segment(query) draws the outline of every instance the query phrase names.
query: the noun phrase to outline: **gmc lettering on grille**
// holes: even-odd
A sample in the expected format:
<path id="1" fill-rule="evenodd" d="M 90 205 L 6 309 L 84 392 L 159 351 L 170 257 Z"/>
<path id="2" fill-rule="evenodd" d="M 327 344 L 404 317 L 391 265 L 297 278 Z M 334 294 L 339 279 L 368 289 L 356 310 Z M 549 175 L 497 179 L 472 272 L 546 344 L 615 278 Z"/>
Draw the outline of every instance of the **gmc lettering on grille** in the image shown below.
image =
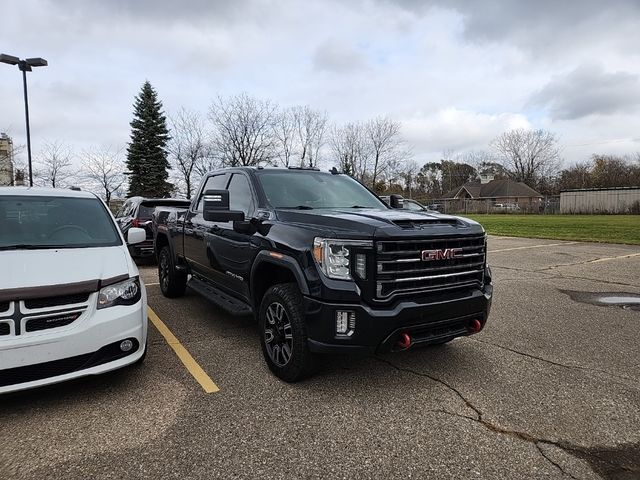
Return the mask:
<path id="1" fill-rule="evenodd" d="M 421 255 L 422 261 L 432 261 L 450 259 L 454 259 L 458 254 L 462 252 L 462 249 L 458 248 L 446 248 L 448 249 L 426 250 L 422 250 Z"/>

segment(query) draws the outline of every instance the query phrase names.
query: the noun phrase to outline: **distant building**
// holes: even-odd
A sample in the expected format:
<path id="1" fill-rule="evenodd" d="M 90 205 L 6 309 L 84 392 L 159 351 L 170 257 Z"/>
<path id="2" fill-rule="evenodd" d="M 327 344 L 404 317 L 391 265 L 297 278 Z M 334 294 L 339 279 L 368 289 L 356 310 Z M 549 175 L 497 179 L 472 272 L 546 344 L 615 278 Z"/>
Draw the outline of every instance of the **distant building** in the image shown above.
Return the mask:
<path id="1" fill-rule="evenodd" d="M 0 186 L 10 186 L 14 184 L 14 179 L 13 164 L 12 160 L 13 156 L 13 140 L 5 133 L 0 133 Z"/>
<path id="2" fill-rule="evenodd" d="M 444 198 L 447 200 L 466 200 L 466 199 L 487 201 L 494 205 L 517 205 L 522 208 L 533 209 L 537 208 L 541 205 L 543 196 L 541 194 L 522 182 L 518 182 L 508 179 L 499 180 L 489 179 L 489 177 L 480 182 L 473 182 L 467 183 L 448 192 Z"/>
<path id="3" fill-rule="evenodd" d="M 636 187 L 623 187 L 579 189 L 562 191 L 560 197 L 560 213 L 567 214 L 640 214 L 640 186 Z"/>

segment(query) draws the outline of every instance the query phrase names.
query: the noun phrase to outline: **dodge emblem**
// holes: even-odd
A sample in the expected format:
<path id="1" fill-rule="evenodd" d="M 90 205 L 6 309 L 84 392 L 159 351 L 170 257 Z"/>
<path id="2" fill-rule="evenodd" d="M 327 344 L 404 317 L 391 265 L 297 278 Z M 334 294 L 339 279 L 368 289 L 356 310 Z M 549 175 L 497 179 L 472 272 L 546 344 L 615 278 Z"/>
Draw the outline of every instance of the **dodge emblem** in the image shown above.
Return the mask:
<path id="1" fill-rule="evenodd" d="M 421 253 L 421 257 L 422 261 L 431 261 L 449 259 L 454 259 L 463 250 L 459 248 L 446 248 L 448 249 L 424 250 Z"/>

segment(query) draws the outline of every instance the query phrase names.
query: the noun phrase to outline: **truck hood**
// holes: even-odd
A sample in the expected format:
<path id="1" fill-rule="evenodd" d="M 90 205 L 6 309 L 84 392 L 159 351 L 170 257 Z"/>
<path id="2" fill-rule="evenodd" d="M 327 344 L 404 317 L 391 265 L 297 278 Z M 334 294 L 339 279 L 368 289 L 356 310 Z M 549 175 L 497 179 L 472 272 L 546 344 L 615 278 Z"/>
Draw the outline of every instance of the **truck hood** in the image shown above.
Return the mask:
<path id="1" fill-rule="evenodd" d="M 426 213 L 395 209 L 328 209 L 300 210 L 280 209 L 275 212 L 279 220 L 313 228 L 320 228 L 333 232 L 335 236 L 345 235 L 358 237 L 369 236 L 380 237 L 399 236 L 408 236 L 423 237 L 427 235 L 446 235 L 468 233 L 484 233 L 483 228 L 475 221 L 465 218 L 447 215 Z"/>
<path id="2" fill-rule="evenodd" d="M 128 254 L 123 247 L 118 246 L 112 247 L 60 249 L 26 250 L 16 250 L 0 251 L 0 263 L 3 273 L 0 277 L 0 290 L 66 284 L 94 280 L 103 280 L 131 273 L 131 265 L 128 258 Z"/>

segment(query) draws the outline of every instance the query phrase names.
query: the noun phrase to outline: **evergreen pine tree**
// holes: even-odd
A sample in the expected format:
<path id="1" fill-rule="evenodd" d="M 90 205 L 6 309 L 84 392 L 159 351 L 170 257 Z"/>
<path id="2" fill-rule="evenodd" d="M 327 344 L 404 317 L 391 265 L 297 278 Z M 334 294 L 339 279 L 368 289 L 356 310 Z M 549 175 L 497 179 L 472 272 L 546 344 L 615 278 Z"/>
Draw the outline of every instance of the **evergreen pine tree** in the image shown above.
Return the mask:
<path id="1" fill-rule="evenodd" d="M 169 138 L 165 115 L 162 109 L 162 103 L 158 100 L 156 92 L 147 80 L 143 85 L 141 91 L 134 101 L 134 118 L 130 124 L 131 128 L 130 142 L 127 149 L 127 164 L 129 179 L 129 196 L 157 197 L 161 198 L 170 196 L 173 187 L 172 183 L 167 182 L 170 165 L 167 159 L 167 153 L 166 146 Z"/>

